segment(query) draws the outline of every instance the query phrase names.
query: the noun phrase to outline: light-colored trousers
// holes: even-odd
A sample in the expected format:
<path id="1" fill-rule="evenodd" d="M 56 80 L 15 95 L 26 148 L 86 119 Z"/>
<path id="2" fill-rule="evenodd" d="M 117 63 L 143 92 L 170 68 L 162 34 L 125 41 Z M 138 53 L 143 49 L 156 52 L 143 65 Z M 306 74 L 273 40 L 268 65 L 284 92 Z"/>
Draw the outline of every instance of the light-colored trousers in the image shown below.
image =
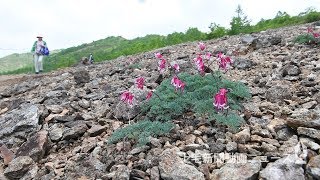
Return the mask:
<path id="1" fill-rule="evenodd" d="M 43 61 L 43 55 L 39 55 L 35 53 L 34 56 L 34 60 L 35 72 L 43 71 L 43 64 L 42 59 Z"/>

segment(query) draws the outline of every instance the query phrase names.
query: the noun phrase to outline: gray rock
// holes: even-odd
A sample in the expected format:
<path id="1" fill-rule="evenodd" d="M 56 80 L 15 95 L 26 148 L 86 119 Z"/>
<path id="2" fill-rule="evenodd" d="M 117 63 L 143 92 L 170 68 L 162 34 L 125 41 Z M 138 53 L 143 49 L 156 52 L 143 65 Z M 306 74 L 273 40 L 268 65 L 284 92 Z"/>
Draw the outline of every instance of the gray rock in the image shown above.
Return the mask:
<path id="1" fill-rule="evenodd" d="M 49 134 L 50 139 L 55 142 L 55 141 L 59 141 L 62 137 L 63 135 L 64 129 L 63 125 L 59 124 L 54 124 L 54 125 L 50 127 Z"/>
<path id="2" fill-rule="evenodd" d="M 91 102 L 85 99 L 81 99 L 78 103 L 80 107 L 84 108 L 85 109 L 89 108 L 91 106 Z"/>
<path id="3" fill-rule="evenodd" d="M 277 136 L 278 140 L 281 140 L 286 141 L 294 135 L 295 133 L 292 129 L 288 128 L 283 128 L 278 131 L 277 132 Z"/>
<path id="4" fill-rule="evenodd" d="M 301 144 L 302 144 L 311 149 L 317 151 L 320 149 L 320 145 L 319 144 L 314 142 L 312 139 L 300 137 L 300 140 Z"/>
<path id="5" fill-rule="evenodd" d="M 277 45 L 281 43 L 282 39 L 283 38 L 274 36 L 272 37 L 271 37 L 269 41 L 271 45 Z"/>
<path id="6" fill-rule="evenodd" d="M 146 146 L 142 146 L 132 149 L 129 154 L 133 155 L 138 154 L 141 152 L 144 152 L 148 150 L 149 148 L 150 150 L 150 147 L 145 145 Z"/>
<path id="7" fill-rule="evenodd" d="M 226 148 L 227 152 L 233 152 L 237 151 L 237 143 L 235 142 L 229 142 L 226 144 Z"/>
<path id="8" fill-rule="evenodd" d="M 233 61 L 233 66 L 239 69 L 244 70 L 249 69 L 253 66 L 256 65 L 253 61 L 245 59 L 243 59 L 237 58 L 239 59 L 235 59 L 234 63 Z"/>
<path id="9" fill-rule="evenodd" d="M 290 99 L 292 98 L 292 94 L 290 90 L 290 87 L 286 85 L 275 85 L 277 86 L 273 86 L 267 90 L 266 95 L 266 99 L 271 102 L 281 102 L 285 99 Z"/>
<path id="10" fill-rule="evenodd" d="M 299 127 L 297 130 L 298 134 L 300 135 L 304 135 L 315 139 L 320 140 L 320 130 L 319 130 L 312 128 Z"/>
<path id="11" fill-rule="evenodd" d="M 130 170 L 127 166 L 123 165 L 119 165 L 118 164 L 117 169 L 115 173 L 114 179 L 121 180 L 129 180 L 130 178 Z"/>
<path id="12" fill-rule="evenodd" d="M 7 145 L 17 145 L 17 143 L 21 143 L 15 139 L 11 137 L 15 137 L 20 139 L 24 141 L 24 139 L 29 137 L 29 135 L 37 131 L 39 127 L 38 121 L 39 121 L 38 107 L 35 105 L 25 103 L 27 104 L 21 104 L 19 108 L 13 110 L 1 116 L 0 117 L 0 141 L 6 142 Z"/>
<path id="13" fill-rule="evenodd" d="M 90 80 L 90 76 L 88 71 L 84 70 L 76 70 L 78 71 L 74 72 L 73 77 L 74 75 L 74 79 L 76 83 L 76 84 L 80 85 L 81 84 L 88 83 Z"/>
<path id="14" fill-rule="evenodd" d="M 23 156 L 28 156 L 32 158 L 33 160 L 33 161 L 37 162 L 43 158 L 49 146 L 48 137 L 48 132 L 44 130 L 42 130 L 37 133 L 37 134 L 33 136 L 19 148 L 16 153 L 16 157 Z"/>
<path id="15" fill-rule="evenodd" d="M 286 121 L 286 122 L 288 126 L 293 128 L 304 127 L 308 127 L 316 129 L 320 129 L 320 119 L 313 120 L 299 119 L 292 119 L 288 118 Z"/>
<path id="16" fill-rule="evenodd" d="M 64 134 L 63 132 L 63 137 L 62 139 L 64 140 L 77 139 L 81 137 L 87 130 L 88 129 L 87 125 L 83 123 L 80 123 L 75 126 L 71 128 L 65 129 Z"/>
<path id="17" fill-rule="evenodd" d="M 313 157 L 312 157 L 308 163 L 306 167 L 306 172 L 311 175 L 314 179 L 320 179 L 320 155 L 318 155 Z"/>
<path id="18" fill-rule="evenodd" d="M 227 163 L 219 169 L 213 170 L 212 175 L 211 173 L 210 179 L 219 180 L 240 180 L 244 179 L 249 180 L 253 180 L 257 179 L 259 172 L 261 168 L 261 162 L 257 160 L 252 160 L 245 163 Z"/>
<path id="19" fill-rule="evenodd" d="M 14 153 L 10 150 L 9 150 L 5 144 L 1 144 L 0 142 L 0 156 L 3 160 L 4 165 L 8 165 L 12 160 L 14 157 Z"/>
<path id="20" fill-rule="evenodd" d="M 4 175 L 9 179 L 17 179 L 23 177 L 29 170 L 29 169 L 34 162 L 29 156 L 19 156 L 11 161 L 6 169 L 5 168 Z"/>
<path id="21" fill-rule="evenodd" d="M 219 153 L 224 151 L 226 147 L 226 145 L 221 142 L 213 142 L 208 144 L 209 146 L 210 152 L 213 153 Z"/>
<path id="22" fill-rule="evenodd" d="M 260 170 L 260 174 L 259 178 L 260 178 L 268 180 L 303 180 L 305 179 L 304 175 L 304 171 L 302 167 L 302 164 L 299 162 L 303 161 L 295 155 L 289 155 L 286 157 L 282 158 L 278 160 L 273 163 L 268 163 L 267 167 L 261 171 Z"/>
<path id="23" fill-rule="evenodd" d="M 106 126 L 96 125 L 92 126 L 88 131 L 89 135 L 92 136 L 96 136 L 100 134 L 106 130 Z"/>
<path id="24" fill-rule="evenodd" d="M 177 153 L 176 149 L 167 149 L 163 151 L 163 152 L 160 156 L 159 169 L 161 178 L 167 180 L 176 180 L 187 179 L 200 180 L 204 180 L 204 174 L 200 172 L 193 166 L 184 163 L 184 162 L 177 154 Z"/>
<path id="25" fill-rule="evenodd" d="M 241 42 L 245 44 L 251 44 L 256 38 L 249 34 L 247 34 L 241 37 Z"/>
<path id="26" fill-rule="evenodd" d="M 301 72 L 300 68 L 298 66 L 290 64 L 287 65 L 282 68 L 282 77 L 284 77 L 288 75 L 289 76 L 296 76 L 300 74 Z"/>
<path id="27" fill-rule="evenodd" d="M 150 171 L 150 179 L 155 180 L 160 180 L 160 175 L 159 168 L 156 166 L 155 166 L 151 168 Z"/>
<path id="28" fill-rule="evenodd" d="M 235 142 L 244 144 L 250 140 L 250 129 L 248 128 L 246 128 L 241 131 L 235 134 L 234 133 L 233 140 L 234 142 L 235 140 Z"/>

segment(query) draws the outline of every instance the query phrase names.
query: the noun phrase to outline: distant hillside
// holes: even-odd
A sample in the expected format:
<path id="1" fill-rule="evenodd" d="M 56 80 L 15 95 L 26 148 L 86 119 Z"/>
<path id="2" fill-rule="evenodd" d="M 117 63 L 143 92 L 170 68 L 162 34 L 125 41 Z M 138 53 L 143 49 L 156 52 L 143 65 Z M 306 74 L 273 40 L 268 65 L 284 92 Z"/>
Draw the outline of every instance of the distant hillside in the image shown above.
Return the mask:
<path id="1" fill-rule="evenodd" d="M 27 66 L 31 68 L 31 66 L 33 62 L 33 58 L 31 53 L 25 53 L 17 54 L 19 53 L 16 53 L 0 58 L 0 73 L 1 73 L 18 69 L 23 68 Z"/>
<path id="2" fill-rule="evenodd" d="M 17 70 L 18 69 L 25 69 L 29 70 L 25 72 L 33 71 L 33 57 L 32 53 L 16 53 L 0 58 L 0 74 L 3 73 Z M 52 56 L 53 55 L 57 53 L 61 52 L 61 50 L 53 50 L 50 52 Z"/>
<path id="3" fill-rule="evenodd" d="M 113 50 L 118 48 L 124 44 L 128 41 L 124 38 L 120 37 L 116 37 L 112 36 L 113 37 L 110 37 L 89 43 L 85 43 L 81 45 L 64 49 L 54 54 L 52 54 L 48 57 L 46 58 L 45 65 L 47 65 L 47 70 L 52 70 L 61 67 L 67 67 L 72 65 L 76 63 L 83 57 L 88 57 L 90 53 L 93 53 L 96 62 L 97 61 L 101 61 L 106 59 L 110 53 Z"/>

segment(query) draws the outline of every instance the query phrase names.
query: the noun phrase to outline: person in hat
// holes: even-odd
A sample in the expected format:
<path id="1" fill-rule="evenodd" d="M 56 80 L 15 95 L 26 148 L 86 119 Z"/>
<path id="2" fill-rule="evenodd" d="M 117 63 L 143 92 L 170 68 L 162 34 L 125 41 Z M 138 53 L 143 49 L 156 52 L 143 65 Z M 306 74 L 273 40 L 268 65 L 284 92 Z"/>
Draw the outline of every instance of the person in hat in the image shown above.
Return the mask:
<path id="1" fill-rule="evenodd" d="M 38 74 L 43 71 L 43 62 L 42 64 L 43 56 L 44 56 L 41 52 L 41 48 L 45 47 L 47 46 L 46 42 L 42 40 L 43 36 L 42 35 L 38 35 L 37 37 L 38 39 L 39 40 L 35 41 L 32 47 L 31 51 L 33 54 L 34 59 L 35 73 Z"/>

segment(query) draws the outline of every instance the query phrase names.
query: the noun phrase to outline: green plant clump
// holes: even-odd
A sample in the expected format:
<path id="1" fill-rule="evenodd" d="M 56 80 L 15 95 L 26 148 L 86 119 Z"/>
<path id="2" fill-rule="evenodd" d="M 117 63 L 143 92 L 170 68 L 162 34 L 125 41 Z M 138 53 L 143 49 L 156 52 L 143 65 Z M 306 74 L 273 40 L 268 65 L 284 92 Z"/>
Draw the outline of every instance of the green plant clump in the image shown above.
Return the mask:
<path id="1" fill-rule="evenodd" d="M 196 116 L 202 116 L 207 117 L 210 121 L 215 120 L 220 123 L 222 123 L 232 128 L 238 128 L 244 120 L 236 114 L 241 108 L 241 101 L 251 97 L 249 90 L 243 83 L 230 81 L 222 78 L 220 73 L 218 71 L 213 74 L 209 74 L 204 76 L 196 75 L 192 75 L 185 73 L 179 74 L 179 78 L 183 80 L 186 84 L 184 92 L 176 92 L 170 83 L 170 79 L 164 80 L 156 90 L 159 97 L 153 96 L 146 104 L 142 106 L 142 112 L 146 114 L 146 119 L 153 119 L 157 121 L 168 122 L 181 116 L 186 112 L 194 112 Z M 213 96 L 218 92 L 220 88 L 229 88 L 228 97 L 228 101 L 229 109 L 224 111 L 224 113 L 218 112 L 215 109 L 213 105 Z"/>
<path id="2" fill-rule="evenodd" d="M 302 34 L 298 36 L 294 39 L 295 44 L 296 43 L 302 44 L 315 45 L 320 45 L 320 41 L 318 39 L 314 38 L 314 36 L 310 34 Z"/>
<path id="3" fill-rule="evenodd" d="M 127 126 L 127 127 L 119 129 L 116 130 L 109 139 L 107 143 L 115 143 L 125 139 L 126 138 L 134 140 L 138 142 L 137 146 L 141 146 L 146 144 L 149 142 L 149 138 L 150 136 L 155 137 L 168 133 L 174 126 L 174 124 L 167 122 L 163 123 L 158 121 L 140 121 L 138 122 Z"/>

